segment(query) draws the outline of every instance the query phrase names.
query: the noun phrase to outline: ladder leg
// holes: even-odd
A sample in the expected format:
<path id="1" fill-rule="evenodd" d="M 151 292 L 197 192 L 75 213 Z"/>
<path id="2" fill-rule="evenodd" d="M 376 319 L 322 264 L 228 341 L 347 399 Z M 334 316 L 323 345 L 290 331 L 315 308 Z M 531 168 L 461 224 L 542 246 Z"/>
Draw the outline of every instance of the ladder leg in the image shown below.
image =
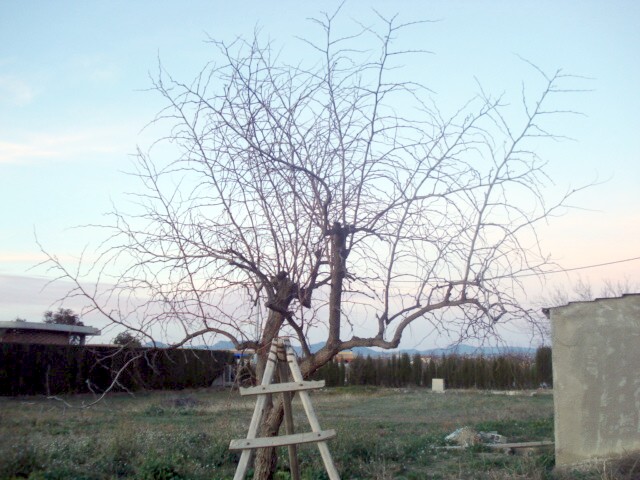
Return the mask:
<path id="1" fill-rule="evenodd" d="M 329 476 L 330 480 L 340 480 L 339 474 L 333 462 L 327 443 L 323 441 L 317 443 L 325 468 Z M 321 428 L 310 399 L 308 391 L 300 391 L 299 394 L 313 432 L 320 432 Z M 298 382 L 302 382 L 303 378 L 295 357 L 293 350 L 287 340 L 284 340 L 287 354 L 287 361 L 294 381 Z"/>
<path id="2" fill-rule="evenodd" d="M 285 429 L 288 436 L 295 433 L 291 401 L 291 392 L 283 392 L 283 402 Z M 279 379 L 281 383 L 285 383 L 289 381 L 289 373 L 285 363 L 286 359 L 286 354 L 283 342 L 279 342 L 278 349 L 278 369 Z M 300 480 L 300 475 L 299 464 L 297 454 L 297 446 L 294 444 L 288 446 L 288 450 L 290 465 L 291 480 Z"/>
<path id="3" fill-rule="evenodd" d="M 252 439 L 256 438 L 257 433 L 264 411 L 267 399 L 267 394 L 258 396 L 246 439 Z M 277 343 L 274 339 L 269 353 L 261 385 L 265 386 L 271 384 L 272 382 L 277 362 Z M 243 450 L 235 473 L 234 480 L 244 480 L 252 453 L 252 450 Z"/>

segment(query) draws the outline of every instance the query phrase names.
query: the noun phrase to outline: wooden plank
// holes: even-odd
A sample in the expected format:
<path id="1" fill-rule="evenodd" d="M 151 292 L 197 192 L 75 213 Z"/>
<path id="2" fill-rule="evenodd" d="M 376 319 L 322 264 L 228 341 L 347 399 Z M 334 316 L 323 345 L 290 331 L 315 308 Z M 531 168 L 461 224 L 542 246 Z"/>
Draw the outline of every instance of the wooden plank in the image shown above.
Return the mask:
<path id="1" fill-rule="evenodd" d="M 247 439 L 255 438 L 262 418 L 267 399 L 267 395 L 260 395 L 257 400 L 247 435 Z M 277 360 L 277 345 L 275 341 L 272 344 L 263 376 L 262 385 L 267 385 L 271 383 L 273 379 Z M 243 450 L 234 476 L 234 480 L 244 480 L 252 454 L 252 450 Z"/>
<path id="2" fill-rule="evenodd" d="M 339 474 L 333 462 L 327 443 L 322 440 L 317 444 L 326 470 L 330 480 L 340 480 Z M 314 432 L 320 432 L 321 428 L 310 399 L 308 391 L 300 391 L 299 394 L 310 425 Z M 303 377 L 296 359 L 295 354 L 288 340 L 284 340 L 287 354 L 287 361 L 294 381 L 299 382 L 303 382 Z"/>
<path id="3" fill-rule="evenodd" d="M 253 449 L 270 447 L 287 446 L 292 457 L 297 459 L 295 445 L 303 443 L 317 443 L 326 470 L 330 480 L 341 480 L 331 457 L 326 441 L 336 435 L 334 430 L 322 431 L 309 397 L 308 390 L 323 387 L 325 382 L 308 382 L 304 381 L 293 350 L 287 339 L 275 339 L 272 343 L 267 364 L 261 386 L 251 388 L 254 392 L 242 394 L 249 394 L 258 395 L 254 412 L 246 439 L 234 440 L 230 442 L 230 450 L 242 450 L 240 460 L 233 480 L 244 480 Z M 290 393 L 298 391 L 304 408 L 313 431 L 308 433 L 294 434 L 292 418 L 290 423 L 285 420 L 285 425 L 288 435 L 278 437 L 256 438 L 257 430 L 262 417 L 266 402 L 272 393 L 282 393 L 285 397 L 284 403 L 288 405 L 290 411 Z M 262 389 L 259 387 L 270 387 L 274 374 L 274 370 L 279 369 L 278 362 L 278 353 L 281 357 L 283 347 L 286 352 L 286 359 L 294 381 L 272 385 L 276 388 L 266 388 Z M 280 378 L 281 382 L 288 376 L 284 371 Z M 291 475 L 295 478 L 293 463 Z M 296 388 L 290 389 L 290 385 Z"/>
<path id="4" fill-rule="evenodd" d="M 283 392 L 283 402 L 285 429 L 287 435 L 291 435 L 295 434 L 294 420 L 293 417 L 291 400 L 292 396 L 292 392 Z M 284 343 L 280 341 L 278 344 L 278 367 L 277 371 L 280 383 L 287 383 L 289 380 L 289 372 L 286 365 L 286 353 Z M 290 467 L 291 480 L 301 480 L 299 465 L 297 454 L 297 445 L 293 444 L 288 446 L 289 461 Z"/>
<path id="5" fill-rule="evenodd" d="M 327 431 L 311 432 L 273 437 L 269 437 L 249 439 L 241 439 L 231 440 L 229 450 L 240 450 L 247 451 L 251 449 L 271 447 L 278 447 L 298 444 L 320 442 L 333 438 L 336 434 L 335 430 L 325 430 Z"/>
<path id="6" fill-rule="evenodd" d="M 319 381 L 311 381 L 293 382 L 279 383 L 267 385 L 262 385 L 244 388 L 240 388 L 240 394 L 243 396 L 251 395 L 270 394 L 288 392 L 293 392 L 323 388 L 325 385 L 325 380 Z"/>
<path id="7" fill-rule="evenodd" d="M 508 449 L 531 448 L 553 446 L 555 442 L 551 441 L 537 441 L 533 442 L 526 442 L 495 444 L 482 444 L 482 445 L 490 448 L 499 449 Z"/>

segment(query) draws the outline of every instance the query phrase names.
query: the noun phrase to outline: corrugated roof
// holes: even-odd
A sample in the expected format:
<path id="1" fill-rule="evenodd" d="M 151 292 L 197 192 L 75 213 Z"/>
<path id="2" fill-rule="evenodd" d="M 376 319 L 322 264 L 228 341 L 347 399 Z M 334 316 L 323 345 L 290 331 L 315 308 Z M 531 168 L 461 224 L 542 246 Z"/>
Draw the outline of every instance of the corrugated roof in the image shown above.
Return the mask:
<path id="1" fill-rule="evenodd" d="M 99 329 L 93 327 L 61 324 L 52 324 L 39 322 L 7 321 L 0 321 L 0 329 L 24 330 L 54 332 L 58 332 L 89 335 L 98 335 L 101 333 Z"/>

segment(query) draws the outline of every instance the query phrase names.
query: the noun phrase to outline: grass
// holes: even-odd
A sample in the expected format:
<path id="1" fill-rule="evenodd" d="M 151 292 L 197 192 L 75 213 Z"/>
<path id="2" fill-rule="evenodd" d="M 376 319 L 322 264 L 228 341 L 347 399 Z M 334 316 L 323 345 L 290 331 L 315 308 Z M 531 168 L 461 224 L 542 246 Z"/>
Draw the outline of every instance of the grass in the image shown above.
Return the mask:
<path id="1" fill-rule="evenodd" d="M 256 398 L 240 397 L 237 392 L 202 390 L 138 394 L 134 397 L 122 394 L 113 395 L 88 410 L 72 409 L 57 401 L 38 398 L 0 398 L 0 479 L 27 478 L 34 480 L 82 479 L 87 480 L 119 479 L 170 480 L 231 479 L 239 456 L 227 449 L 230 439 L 245 437 Z M 443 450 L 445 435 L 463 425 L 486 431 L 495 430 L 516 442 L 553 439 L 553 403 L 551 394 L 537 397 L 492 395 L 484 392 L 449 392 L 442 396 L 423 389 L 383 389 L 362 387 L 326 389 L 311 395 L 323 428 L 335 428 L 338 436 L 328 444 L 343 479 L 530 479 L 599 479 L 634 478 L 615 475 L 612 465 L 605 474 L 599 469 L 553 475 L 553 454 L 542 451 L 529 456 L 511 456 L 477 447 L 462 451 Z M 300 446 L 299 453 L 304 480 L 318 480 L 326 478 L 315 446 Z M 294 400 L 295 422 L 300 432 L 309 430 L 302 406 Z M 279 452 L 278 480 L 288 479 L 286 449 Z M 87 397 L 66 398 L 69 403 L 80 404 Z"/>

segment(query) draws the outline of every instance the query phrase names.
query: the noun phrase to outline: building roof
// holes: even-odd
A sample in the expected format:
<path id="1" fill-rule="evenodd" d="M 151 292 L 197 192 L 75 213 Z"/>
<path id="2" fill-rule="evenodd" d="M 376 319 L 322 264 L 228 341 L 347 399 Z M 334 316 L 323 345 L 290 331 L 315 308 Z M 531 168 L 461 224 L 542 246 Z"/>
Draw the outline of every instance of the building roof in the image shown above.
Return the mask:
<path id="1" fill-rule="evenodd" d="M 593 300 L 573 301 L 566 303 L 568 304 L 542 308 L 543 314 L 548 318 L 550 318 L 550 314 L 552 309 L 562 308 L 566 307 L 570 305 L 591 303 L 603 301 L 613 300 L 617 300 L 628 297 L 632 297 L 636 296 L 640 297 L 640 293 L 627 293 L 617 297 L 611 297 L 597 298 Z"/>
<path id="2" fill-rule="evenodd" d="M 40 322 L 12 321 L 0 321 L 0 330 L 8 329 L 15 330 L 21 330 L 40 331 L 87 335 L 98 335 L 102 332 L 98 329 L 93 327 L 72 325 L 45 323 Z"/>

